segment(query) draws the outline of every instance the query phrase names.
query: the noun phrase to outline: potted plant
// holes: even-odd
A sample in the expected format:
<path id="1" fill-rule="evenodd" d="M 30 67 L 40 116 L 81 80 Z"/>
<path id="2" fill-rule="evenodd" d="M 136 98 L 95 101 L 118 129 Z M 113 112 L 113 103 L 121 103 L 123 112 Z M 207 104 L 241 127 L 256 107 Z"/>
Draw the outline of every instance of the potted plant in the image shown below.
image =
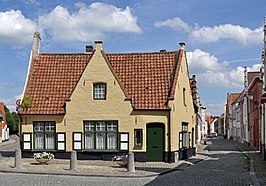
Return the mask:
<path id="1" fill-rule="evenodd" d="M 38 153 L 34 153 L 33 158 L 34 156 L 34 158 L 37 162 L 45 164 L 51 160 L 54 159 L 54 155 L 53 154 L 48 152 L 49 153 L 45 152 L 42 152 Z"/>
<path id="2" fill-rule="evenodd" d="M 113 161 L 117 163 L 118 165 L 122 166 L 126 166 L 128 161 L 128 155 L 117 155 L 113 157 L 112 160 Z"/>

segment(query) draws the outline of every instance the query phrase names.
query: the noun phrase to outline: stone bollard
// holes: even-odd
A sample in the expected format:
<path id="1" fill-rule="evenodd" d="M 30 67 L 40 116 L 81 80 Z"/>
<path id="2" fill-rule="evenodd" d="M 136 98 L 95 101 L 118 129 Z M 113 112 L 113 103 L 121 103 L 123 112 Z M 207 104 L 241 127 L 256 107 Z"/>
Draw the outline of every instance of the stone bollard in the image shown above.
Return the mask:
<path id="1" fill-rule="evenodd" d="M 128 160 L 127 171 L 130 172 L 135 172 L 135 168 L 134 157 L 134 153 L 133 152 L 129 152 L 128 155 Z"/>
<path id="2" fill-rule="evenodd" d="M 15 152 L 15 157 L 14 168 L 21 169 L 22 167 L 21 153 L 21 149 L 16 149 Z"/>
<path id="3" fill-rule="evenodd" d="M 77 171 L 77 152 L 76 151 L 72 151 L 71 153 L 70 166 L 70 170 L 75 171 Z"/>

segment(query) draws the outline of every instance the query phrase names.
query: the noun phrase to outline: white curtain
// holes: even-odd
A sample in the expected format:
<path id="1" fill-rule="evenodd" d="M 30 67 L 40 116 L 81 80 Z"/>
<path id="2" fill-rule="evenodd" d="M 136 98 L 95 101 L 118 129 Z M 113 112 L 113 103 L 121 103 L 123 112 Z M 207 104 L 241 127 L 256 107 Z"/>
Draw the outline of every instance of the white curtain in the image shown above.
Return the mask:
<path id="1" fill-rule="evenodd" d="M 34 140 L 35 144 L 35 149 L 44 149 L 44 134 L 42 133 L 35 133 L 35 140 L 34 138 L 35 142 Z"/>
<path id="2" fill-rule="evenodd" d="M 45 136 L 45 143 L 46 145 L 45 149 L 55 149 L 55 135 L 52 133 L 47 133 Z"/>
<path id="3" fill-rule="evenodd" d="M 94 133 L 85 133 L 85 149 L 94 149 Z"/>
<path id="4" fill-rule="evenodd" d="M 105 133 L 103 132 L 100 132 L 96 133 L 96 149 L 105 149 Z"/>
<path id="5" fill-rule="evenodd" d="M 116 149 L 117 145 L 117 142 L 116 133 L 107 133 L 107 149 Z"/>

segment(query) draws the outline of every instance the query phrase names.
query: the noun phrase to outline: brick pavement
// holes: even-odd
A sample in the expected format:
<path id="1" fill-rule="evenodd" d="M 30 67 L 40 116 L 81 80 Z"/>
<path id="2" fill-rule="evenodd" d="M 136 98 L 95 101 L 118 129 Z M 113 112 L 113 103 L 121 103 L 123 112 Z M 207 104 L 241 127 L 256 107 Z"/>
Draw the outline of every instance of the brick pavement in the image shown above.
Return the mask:
<path id="1" fill-rule="evenodd" d="M 159 175 L 178 169 L 183 169 L 189 166 L 208 158 L 209 157 L 202 155 L 198 154 L 192 157 L 187 160 L 181 160 L 176 163 L 152 162 L 135 162 L 135 172 L 131 173 L 127 172 L 127 168 L 120 166 L 113 161 L 91 160 L 77 160 L 77 171 L 70 170 L 70 160 L 62 159 L 56 159 L 52 160 L 46 164 L 40 164 L 36 162 L 33 158 L 22 158 L 22 168 L 18 169 L 14 167 L 14 157 L 2 157 L 0 160 L 0 172 L 25 173 L 43 174 L 64 175 L 70 175 L 91 176 L 124 177 L 140 177 L 155 176 Z"/>

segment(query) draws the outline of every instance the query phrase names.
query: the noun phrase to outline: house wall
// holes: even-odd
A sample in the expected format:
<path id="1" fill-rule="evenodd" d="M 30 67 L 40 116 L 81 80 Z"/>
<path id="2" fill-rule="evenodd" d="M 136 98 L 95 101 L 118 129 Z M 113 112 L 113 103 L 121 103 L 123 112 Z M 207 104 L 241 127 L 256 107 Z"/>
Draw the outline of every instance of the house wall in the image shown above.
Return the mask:
<path id="1" fill-rule="evenodd" d="M 188 132 L 192 132 L 192 128 L 194 128 L 194 137 L 193 137 L 195 140 L 196 115 L 195 115 L 193 103 L 191 90 L 189 82 L 189 78 L 188 69 L 186 58 L 184 53 L 179 71 L 178 82 L 177 80 L 175 95 L 174 94 L 175 99 L 169 102 L 171 109 L 172 107 L 171 114 L 171 136 L 172 138 L 171 143 L 171 147 L 172 151 L 178 151 L 180 147 L 179 146 L 179 132 L 181 132 L 182 128 L 182 122 L 184 122 L 188 123 Z M 183 88 L 185 88 L 185 103 L 184 105 L 183 96 Z"/>
<path id="2" fill-rule="evenodd" d="M 250 91 L 251 94 L 252 92 L 253 98 L 249 103 L 249 112 L 250 130 L 250 145 L 254 147 L 258 150 L 259 150 L 260 144 L 260 105 L 261 87 L 261 83 L 257 82 L 254 86 Z"/>

